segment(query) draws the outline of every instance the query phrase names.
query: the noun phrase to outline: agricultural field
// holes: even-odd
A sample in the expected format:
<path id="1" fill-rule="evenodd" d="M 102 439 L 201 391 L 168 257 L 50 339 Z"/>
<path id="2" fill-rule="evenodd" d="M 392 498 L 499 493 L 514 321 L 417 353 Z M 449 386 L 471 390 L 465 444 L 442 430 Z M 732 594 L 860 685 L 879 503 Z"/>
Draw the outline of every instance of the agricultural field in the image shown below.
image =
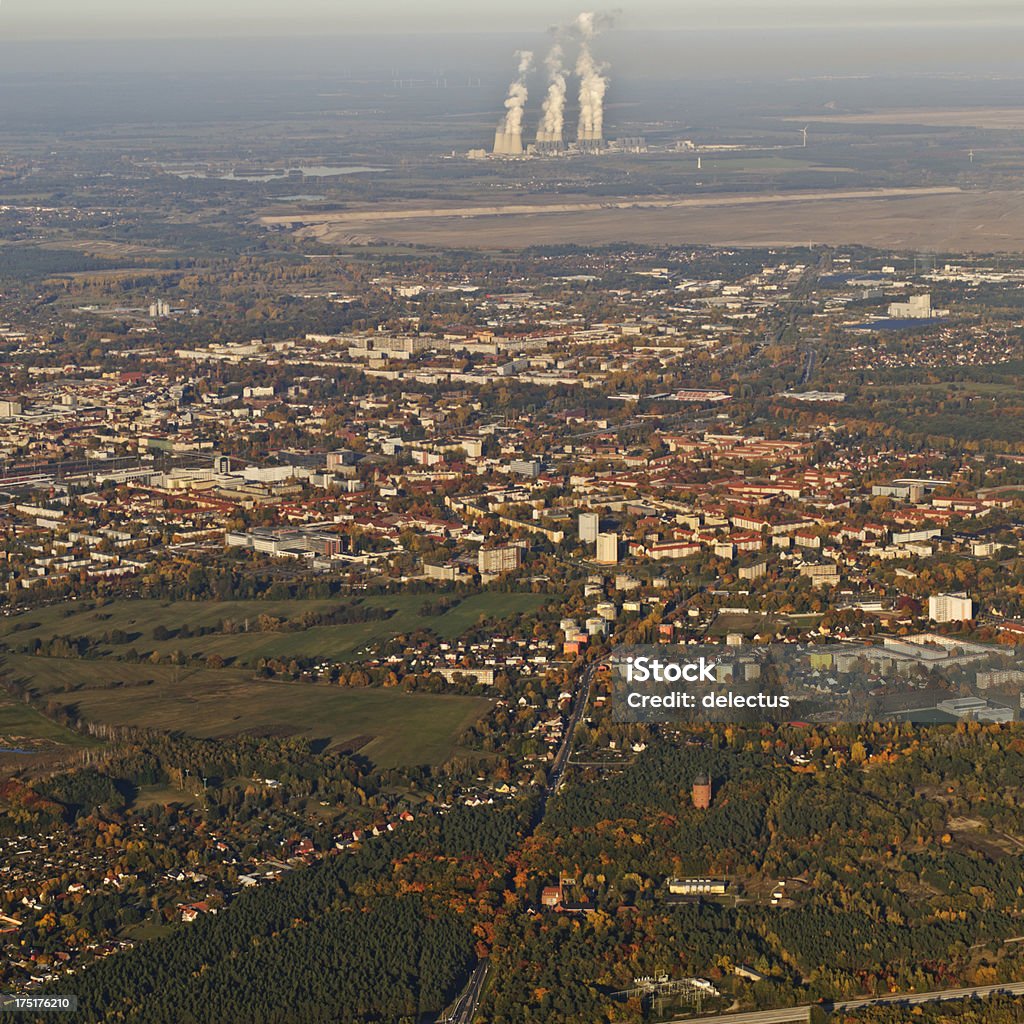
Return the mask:
<path id="1" fill-rule="evenodd" d="M 254 665 L 259 659 L 304 657 L 338 661 L 357 660 L 361 650 L 371 643 L 418 629 L 429 629 L 443 639 L 453 639 L 477 624 L 481 617 L 495 618 L 538 610 L 548 598 L 538 594 L 484 592 L 470 596 L 442 614 L 425 616 L 420 613 L 430 595 L 389 595 L 366 598 L 365 607 L 387 609 L 392 613 L 389 618 L 357 623 L 314 627 L 293 631 L 259 631 L 259 616 L 296 620 L 306 613 L 326 614 L 346 603 L 339 600 L 247 601 L 234 602 L 137 600 L 112 602 L 101 607 L 79 607 L 75 602 L 26 612 L 0 623 L 0 640 L 16 653 L 37 641 L 45 643 L 57 636 L 87 637 L 103 645 L 100 653 L 116 656 L 134 648 L 139 653 L 220 655 L 229 665 Z M 119 644 L 107 639 L 116 630 L 125 635 Z M 233 633 L 220 630 L 226 619 L 233 623 Z M 169 634 L 158 640 L 154 635 L 160 626 Z M 201 636 L 195 634 L 204 629 L 217 630 Z"/>
<path id="2" fill-rule="evenodd" d="M 108 660 L 93 661 L 10 655 L 1 666 L 6 676 L 28 682 L 39 695 L 63 707 L 74 708 L 84 721 L 180 732 L 200 737 L 228 738 L 243 734 L 283 736 L 303 735 L 324 748 L 352 749 L 382 767 L 443 762 L 453 753 L 458 735 L 489 708 L 487 699 L 449 695 L 420 695 L 392 689 L 349 690 L 319 685 L 259 681 L 243 670 L 178 669 L 170 666 L 134 665 Z"/>

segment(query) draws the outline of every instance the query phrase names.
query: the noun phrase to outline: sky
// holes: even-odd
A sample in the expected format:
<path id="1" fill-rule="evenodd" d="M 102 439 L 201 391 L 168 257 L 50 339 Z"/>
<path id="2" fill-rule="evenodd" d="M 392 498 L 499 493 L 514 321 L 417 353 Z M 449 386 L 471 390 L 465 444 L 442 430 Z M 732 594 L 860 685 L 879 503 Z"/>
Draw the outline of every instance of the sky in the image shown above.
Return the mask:
<path id="1" fill-rule="evenodd" d="M 588 6 L 548 0 L 520 0 L 512 5 L 475 0 L 391 0 L 365 4 L 357 0 L 176 0 L 172 3 L 147 0 L 0 0 L 0 39 L 138 38 L 153 33 L 172 38 L 205 38 L 320 33 L 439 33 L 538 30 L 556 22 L 567 22 Z M 830 27 L 884 25 L 955 25 L 1004 24 L 1024 28 L 1024 6 L 1017 0 L 887 0 L 864 0 L 840 4 L 811 0 L 778 0 L 772 3 L 729 0 L 701 3 L 672 0 L 612 0 L 620 27 L 630 29 L 740 28 L 801 26 Z"/>

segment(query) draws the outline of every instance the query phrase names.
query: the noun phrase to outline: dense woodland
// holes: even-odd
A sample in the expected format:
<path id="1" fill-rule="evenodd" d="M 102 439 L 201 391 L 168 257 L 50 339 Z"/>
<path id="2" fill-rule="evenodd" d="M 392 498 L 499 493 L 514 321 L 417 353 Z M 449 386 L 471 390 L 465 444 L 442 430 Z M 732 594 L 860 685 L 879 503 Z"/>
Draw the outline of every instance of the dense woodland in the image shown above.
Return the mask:
<path id="1" fill-rule="evenodd" d="M 241 898 L 228 916 L 208 918 L 170 938 L 113 959 L 86 973 L 77 986 L 84 1019 L 136 1021 L 147 1024 L 211 1021 L 281 1024 L 300 1019 L 311 1024 L 376 1020 L 415 1021 L 423 1011 L 437 1011 L 450 999 L 465 976 L 473 953 L 468 927 L 457 916 L 427 897 L 371 895 L 375 866 L 358 858 L 337 859 L 288 877 L 269 891 Z"/>
<path id="2" fill-rule="evenodd" d="M 1024 744 L 1015 726 L 958 728 L 871 727 L 695 730 L 681 737 L 659 737 L 630 765 L 576 782 L 548 802 L 543 819 L 529 799 L 499 808 L 454 808 L 363 848 L 333 855 L 234 900 L 229 907 L 86 970 L 75 985 L 96 1021 L 281 1022 L 290 1020 L 401 1021 L 448 1003 L 480 955 L 494 960 L 481 1014 L 494 1023 L 642 1021 L 647 1005 L 614 997 L 638 975 L 709 978 L 724 995 L 758 1007 L 1016 979 L 1022 968 L 1015 938 L 1024 932 L 1024 860 L 1006 837 L 1022 831 Z M 44 804 L 75 814 L 118 814 L 115 795 L 126 777 L 155 778 L 171 751 L 154 743 L 71 777 L 51 779 Z M 209 772 L 276 771 L 292 788 L 317 776 L 276 741 L 258 741 L 234 755 L 199 744 L 188 756 Z M 725 876 L 735 897 L 688 902 L 668 899 L 664 879 L 678 875 Z M 994 999 L 983 1017 L 977 1004 L 928 1010 L 925 1021 L 1015 1021 L 1013 1004 Z M 557 913 L 540 906 L 540 888 L 571 875 L 566 897 L 594 904 L 586 915 Z M 701 770 L 712 773 L 714 805 L 705 813 L 690 806 L 689 784 Z M 879 1023 L 902 1018 L 877 1008 L 849 1018 Z M 780 906 L 769 906 L 765 895 L 782 880 L 788 887 Z M 733 973 L 738 964 L 762 973 L 763 981 L 744 981 Z M 794 750 L 810 761 L 802 768 L 788 762 Z M 365 787 L 382 781 L 352 776 Z"/>
<path id="3" fill-rule="evenodd" d="M 496 1022 L 528 1021 L 540 1001 L 550 1021 L 629 1019 L 626 1006 L 610 1007 L 607 996 L 640 975 L 701 976 L 760 1005 L 995 982 L 1018 976 L 1021 964 L 1011 939 L 1024 932 L 1024 860 L 1002 832 L 1018 835 L 1021 825 L 1019 774 L 1024 765 L 1024 747 L 1013 729 L 908 730 L 878 727 L 873 731 L 730 730 L 689 743 L 656 745 L 617 775 L 572 788 L 553 802 L 543 825 L 525 846 L 520 858 L 542 879 L 569 872 L 598 909 L 586 918 L 512 916 L 500 921 L 496 955 L 502 980 L 487 1005 Z M 737 898 L 679 906 L 667 898 L 664 880 L 679 875 L 727 877 Z M 716 800 L 707 813 L 690 807 L 689 782 L 704 769 L 712 772 Z M 740 983 L 730 972 L 743 963 L 766 975 L 760 983 Z M 793 769 L 785 758 L 794 748 L 814 754 L 811 769 Z M 787 898 L 774 907 L 763 897 L 780 881 L 787 881 Z M 523 873 L 521 900 L 532 898 L 530 874 Z M 964 832 L 948 831 L 953 820 L 974 822 Z"/>

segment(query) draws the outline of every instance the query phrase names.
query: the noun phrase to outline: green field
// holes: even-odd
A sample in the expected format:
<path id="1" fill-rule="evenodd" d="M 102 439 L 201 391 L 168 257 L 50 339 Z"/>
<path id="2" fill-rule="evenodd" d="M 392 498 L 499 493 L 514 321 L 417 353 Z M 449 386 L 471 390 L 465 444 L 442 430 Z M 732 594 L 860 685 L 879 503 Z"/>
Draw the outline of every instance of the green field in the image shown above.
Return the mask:
<path id="1" fill-rule="evenodd" d="M 92 745 L 93 741 L 59 725 L 20 701 L 6 695 L 0 695 L 0 746 L 17 746 L 19 740 L 46 740 L 72 747 L 80 747 Z"/>
<path id="2" fill-rule="evenodd" d="M 342 748 L 350 745 L 381 767 L 442 762 L 452 754 L 458 735 L 486 712 L 490 705 L 486 699 L 451 695 L 410 694 L 396 689 L 349 690 L 319 685 L 258 681 L 242 670 L 177 670 L 169 666 L 135 665 L 113 661 L 87 661 L 11 655 L 3 661 L 5 674 L 29 682 L 40 694 L 64 706 L 75 707 L 82 719 L 114 725 L 145 727 L 200 736 L 226 738 L 245 733 L 281 736 L 300 735 Z"/>
<path id="3" fill-rule="evenodd" d="M 885 383 L 863 386 L 864 394 L 877 395 L 891 392 L 897 395 L 912 395 L 924 392 L 929 392 L 942 395 L 952 391 L 959 397 L 984 396 L 1019 396 L 1020 390 L 1015 383 L 959 381 L 929 382 L 924 381 L 906 384 L 891 384 Z"/>
<path id="4" fill-rule="evenodd" d="M 5 620 L 0 627 L 0 636 L 13 650 L 37 640 L 46 642 L 55 636 L 89 637 L 99 641 L 112 630 L 122 630 L 130 637 L 124 645 L 105 644 L 102 652 L 116 656 L 134 648 L 141 653 L 216 654 L 237 664 L 254 664 L 258 659 L 303 657 L 339 661 L 355 659 L 367 644 L 421 628 L 429 629 L 444 639 L 453 639 L 475 625 L 482 616 L 493 618 L 537 610 L 549 599 L 538 594 L 485 592 L 469 596 L 443 615 L 425 616 L 418 614 L 431 595 L 391 595 L 369 597 L 364 604 L 394 611 L 390 618 L 371 622 L 317 627 L 295 632 L 259 632 L 257 621 L 260 615 L 296 619 L 305 612 L 326 613 L 345 603 L 339 600 L 255 601 L 224 602 L 202 601 L 119 600 L 95 609 L 81 610 L 75 602 L 22 613 Z M 174 633 L 186 626 L 192 632 L 204 627 L 218 628 L 223 620 L 233 620 L 240 632 L 154 640 L 152 631 L 161 625 Z"/>

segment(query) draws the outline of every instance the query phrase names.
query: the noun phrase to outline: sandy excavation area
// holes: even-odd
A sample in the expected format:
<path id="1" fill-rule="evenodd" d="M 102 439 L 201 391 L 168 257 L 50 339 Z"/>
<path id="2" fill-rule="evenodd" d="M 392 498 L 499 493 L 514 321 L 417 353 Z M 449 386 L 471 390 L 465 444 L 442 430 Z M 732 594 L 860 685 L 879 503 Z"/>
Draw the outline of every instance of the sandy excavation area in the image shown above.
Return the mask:
<path id="1" fill-rule="evenodd" d="M 331 244 L 377 241 L 486 249 L 514 249 L 528 246 L 570 243 L 590 245 L 616 242 L 772 246 L 815 244 L 850 244 L 941 252 L 1014 252 L 1024 250 L 1024 191 L 968 192 L 946 187 L 938 188 L 800 192 L 764 195 L 720 195 L 674 199 L 623 199 L 606 203 L 591 202 L 533 203 L 504 206 L 419 206 L 378 208 L 331 213 L 301 212 L 262 217 L 262 223 L 294 230 L 300 235 Z"/>

